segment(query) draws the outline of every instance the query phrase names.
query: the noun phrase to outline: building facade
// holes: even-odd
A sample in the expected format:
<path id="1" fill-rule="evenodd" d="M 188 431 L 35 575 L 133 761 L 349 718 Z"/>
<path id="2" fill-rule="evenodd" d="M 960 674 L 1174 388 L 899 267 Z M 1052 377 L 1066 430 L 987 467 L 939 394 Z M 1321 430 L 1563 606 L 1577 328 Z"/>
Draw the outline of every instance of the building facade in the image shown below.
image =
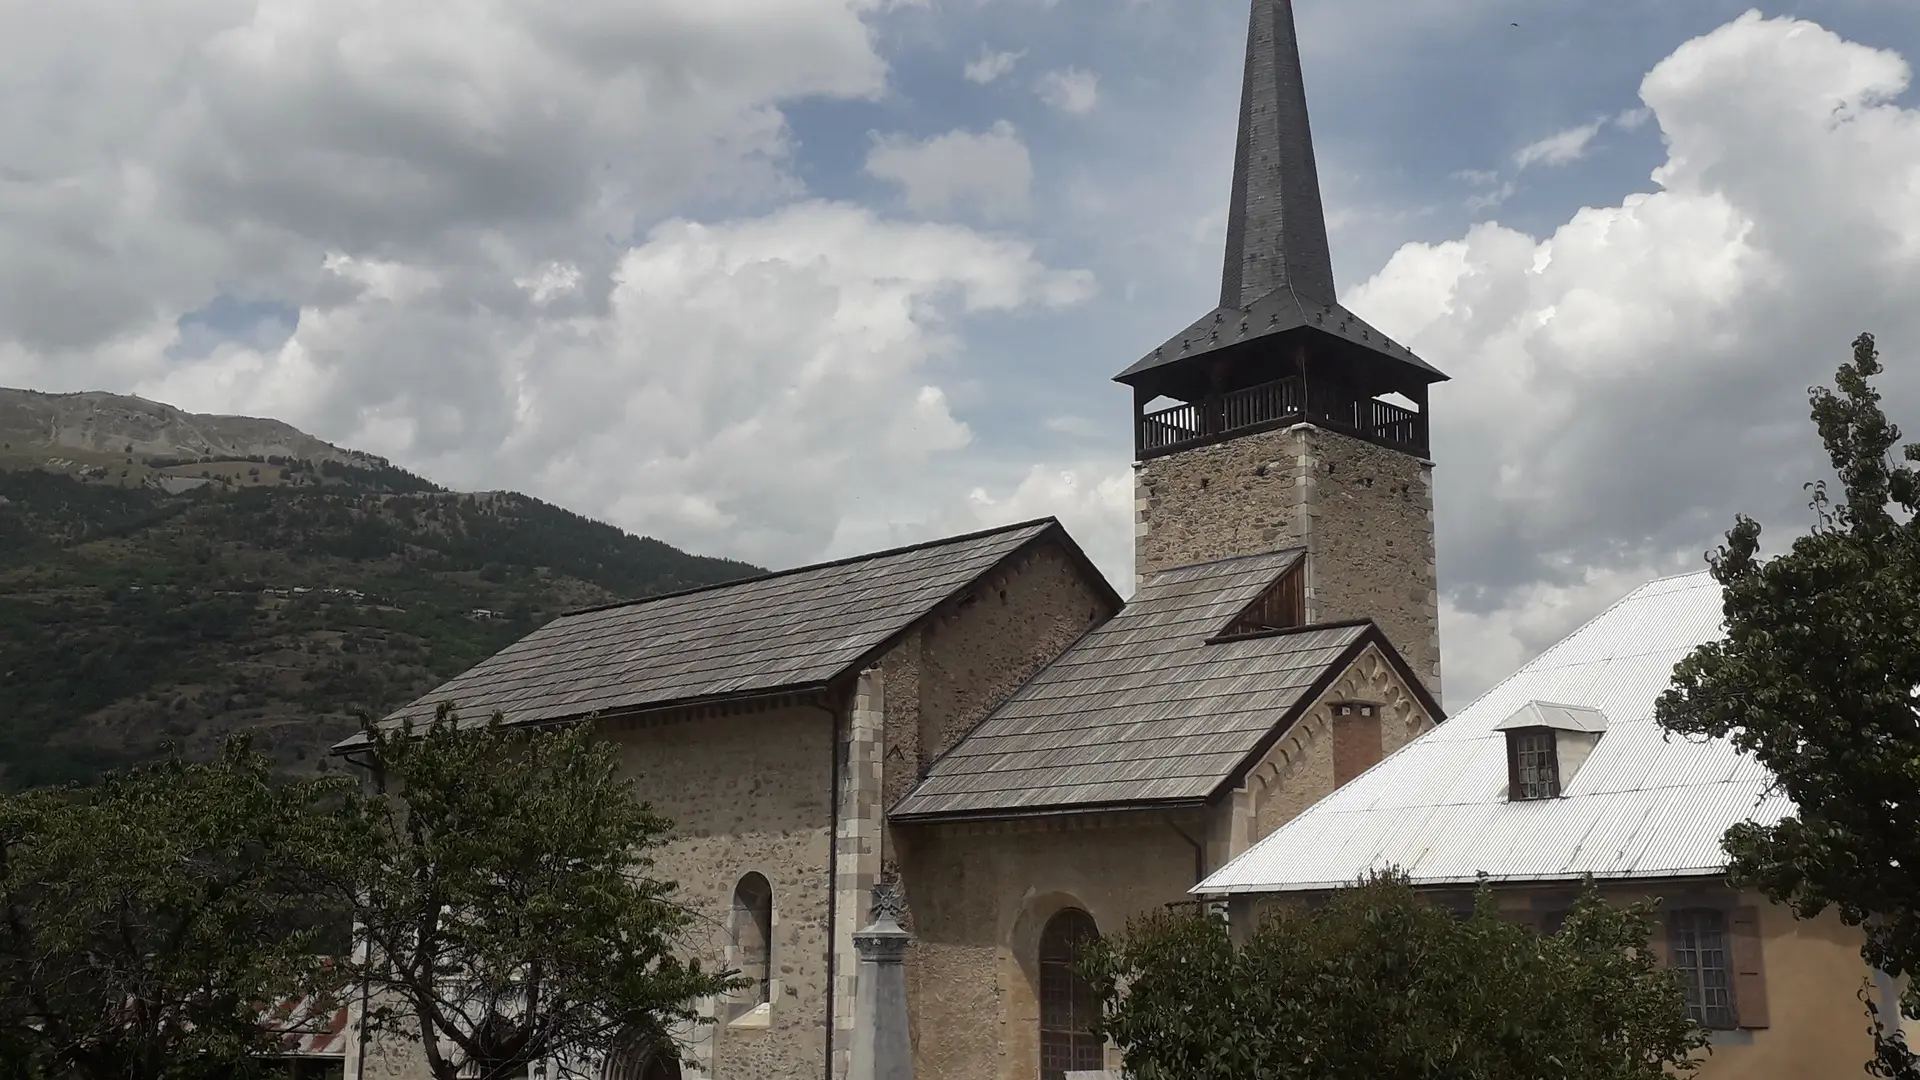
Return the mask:
<path id="1" fill-rule="evenodd" d="M 1466 913 L 1479 875 L 1486 874 L 1506 915 L 1553 933 L 1590 874 L 1610 901 L 1657 901 L 1657 926 L 1649 945 L 1660 962 L 1680 972 L 1692 1014 L 1712 1039 L 1698 1076 L 1706 1080 L 1862 1076 L 1873 1051 L 1860 991 L 1869 987 L 1884 1016 L 1892 1016 L 1895 985 L 1863 963 L 1860 932 L 1844 926 L 1833 911 L 1809 920 L 1727 884 L 1720 837 L 1738 821 L 1773 822 L 1792 811 L 1761 766 L 1724 740 L 1666 739 L 1652 715 L 1679 659 L 1720 633 L 1721 587 L 1705 572 L 1651 582 L 1635 591 L 1429 733 L 1285 824 L 1198 887 L 1199 893 L 1228 899 L 1230 919 L 1247 928 L 1273 905 L 1307 900 L 1381 869 L 1397 868 L 1437 901 Z"/>

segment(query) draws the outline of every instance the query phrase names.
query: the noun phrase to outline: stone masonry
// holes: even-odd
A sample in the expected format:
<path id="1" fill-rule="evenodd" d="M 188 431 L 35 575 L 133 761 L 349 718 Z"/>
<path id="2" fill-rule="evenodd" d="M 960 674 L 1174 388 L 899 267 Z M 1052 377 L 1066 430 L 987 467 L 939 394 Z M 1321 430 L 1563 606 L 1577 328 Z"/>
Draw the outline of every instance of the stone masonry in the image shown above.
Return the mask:
<path id="1" fill-rule="evenodd" d="M 655 874 L 679 884 L 679 896 L 701 919 L 687 947 L 706 964 L 725 963 L 732 937 L 732 904 L 734 888 L 748 872 L 764 874 L 773 892 L 771 1007 L 729 1019 L 727 1012 L 694 1048 L 702 1074 L 726 1080 L 819 1080 L 826 1057 L 828 911 L 835 889 L 828 873 L 834 807 L 829 800 L 836 752 L 834 710 L 822 704 L 718 710 L 664 721 L 632 721 L 610 726 L 606 734 L 620 743 L 622 763 L 652 807 L 676 825 L 656 855 Z"/>
<path id="2" fill-rule="evenodd" d="M 1437 573 L 1435 559 L 1431 462 L 1304 423 L 1150 459 L 1136 466 L 1136 575 L 1143 576 L 1169 568 L 1297 546 L 1306 548 L 1308 616 L 1314 623 L 1373 617 L 1436 698 L 1440 691 Z"/>

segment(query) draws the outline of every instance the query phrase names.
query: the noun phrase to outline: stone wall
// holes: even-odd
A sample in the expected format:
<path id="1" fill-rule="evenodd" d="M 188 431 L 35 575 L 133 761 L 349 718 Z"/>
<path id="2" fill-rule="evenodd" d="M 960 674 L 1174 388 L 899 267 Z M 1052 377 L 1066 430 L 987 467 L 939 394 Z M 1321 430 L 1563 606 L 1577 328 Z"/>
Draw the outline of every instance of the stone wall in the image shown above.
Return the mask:
<path id="1" fill-rule="evenodd" d="M 952 602 L 896 647 L 882 662 L 886 701 L 886 799 L 889 805 L 905 795 L 936 759 L 1016 689 L 1096 625 L 1118 611 L 1104 588 L 1060 546 L 1046 543 L 1031 550 L 982 579 L 971 591 Z"/>
<path id="2" fill-rule="evenodd" d="M 1378 706 L 1377 722 L 1379 757 L 1384 757 L 1432 727 L 1434 722 L 1378 649 L 1370 646 L 1250 771 L 1245 785 L 1251 819 L 1243 828 L 1244 840 L 1236 838 L 1229 850 L 1220 853 L 1222 865 L 1338 788 L 1337 741 L 1340 725 L 1353 719 L 1335 716 L 1333 707 L 1344 702 L 1366 702 Z"/>
<path id="3" fill-rule="evenodd" d="M 1043 544 L 989 575 L 894 648 L 881 663 L 885 718 L 883 797 L 888 806 L 906 794 L 935 759 L 1048 662 L 1117 610 L 1109 593 L 1061 547 Z M 908 982 L 917 1038 L 931 1039 L 917 1076 L 965 1079 L 977 1065 L 997 1058 L 997 1026 L 977 1027 L 975 1019 L 1000 1007 L 1000 951 L 991 925 L 982 930 L 975 915 L 995 909 L 1000 889 L 1024 889 L 1021 865 L 972 866 L 949 849 L 918 856 L 914 848 L 925 829 L 907 835 L 888 829 L 885 860 L 899 866 L 910 928 L 919 937 L 908 958 Z M 990 841 L 968 851 L 991 851 Z"/>
<path id="4" fill-rule="evenodd" d="M 1205 810 L 1074 816 L 970 825 L 922 826 L 902 831 L 907 878 L 917 937 L 909 973 L 918 1075 L 955 1080 L 1032 1080 L 1038 1069 L 1037 953 L 1039 932 L 1054 913 L 1069 905 L 1088 911 L 1104 934 L 1123 929 L 1128 919 L 1190 898 L 1191 887 L 1280 823 L 1334 790 L 1333 705 L 1351 700 L 1377 704 L 1381 751 L 1389 754 L 1432 723 L 1378 649 L 1369 649 L 1334 683 L 1256 765 L 1243 788 Z"/>
<path id="5" fill-rule="evenodd" d="M 1138 464 L 1136 472 L 1136 575 L 1144 576 L 1168 568 L 1296 546 L 1308 548 L 1308 612 L 1316 623 L 1373 617 L 1434 695 L 1439 695 L 1438 599 L 1434 541 L 1431 465 L 1419 458 L 1304 424 L 1162 456 Z"/>
<path id="6" fill-rule="evenodd" d="M 620 724 L 606 733 L 620 742 L 622 762 L 655 810 L 674 820 L 675 829 L 658 853 L 655 874 L 678 882 L 680 899 L 701 916 L 690 951 L 712 965 L 727 962 L 734 886 L 751 871 L 764 875 L 773 889 L 770 1005 L 731 1019 L 722 1002 L 719 1025 L 695 1050 L 704 1074 L 719 1080 L 816 1080 L 824 1074 L 829 912 L 834 890 L 829 876 L 835 743 L 833 715 L 819 707 L 793 706 L 690 717 L 670 722 Z"/>
<path id="7" fill-rule="evenodd" d="M 1102 933 L 1117 933 L 1130 919 L 1182 898 L 1196 882 L 1195 850 L 1187 838 L 1201 836 L 1206 824 L 1194 815 L 1169 821 L 1158 815 L 1116 815 L 917 829 L 903 866 L 910 880 L 935 884 L 913 895 L 915 943 L 908 972 L 915 1052 L 915 1076 L 947 1080 L 1034 1080 L 1039 1065 L 1038 941 L 1047 920 L 1064 908 L 1077 907 L 1091 914 Z"/>

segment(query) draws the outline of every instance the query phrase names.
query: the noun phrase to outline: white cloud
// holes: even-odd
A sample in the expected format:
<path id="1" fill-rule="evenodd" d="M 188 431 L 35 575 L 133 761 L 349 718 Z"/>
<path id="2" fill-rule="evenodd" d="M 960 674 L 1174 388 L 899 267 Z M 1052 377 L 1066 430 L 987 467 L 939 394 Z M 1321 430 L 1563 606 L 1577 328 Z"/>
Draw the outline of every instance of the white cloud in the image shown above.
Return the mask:
<path id="1" fill-rule="evenodd" d="M 1098 103 L 1098 80 L 1096 74 L 1075 68 L 1048 72 L 1041 76 L 1036 86 L 1041 99 L 1050 107 L 1070 115 L 1083 115 L 1092 111 Z"/>
<path id="2" fill-rule="evenodd" d="M 356 304 L 303 313 L 297 333 L 273 356 L 232 349 L 137 384 L 138 392 L 197 410 L 268 413 L 417 467 L 457 487 L 517 487 L 699 550 L 782 565 L 819 554 L 849 518 L 860 518 L 866 492 L 910 491 L 928 500 L 942 495 L 916 484 L 930 460 L 969 445 L 972 432 L 953 415 L 937 379 L 959 346 L 954 319 L 967 313 L 1075 304 L 1092 292 L 1088 274 L 1045 269 L 1026 245 L 950 226 L 889 222 L 851 205 L 809 201 L 768 216 L 714 225 L 675 221 L 659 226 L 616 265 L 607 312 L 504 318 L 481 313 L 414 312 L 366 292 Z M 466 370 L 411 365 L 403 355 L 409 340 L 469 343 Z M 351 427 L 332 407 L 344 400 L 361 410 Z"/>
<path id="3" fill-rule="evenodd" d="M 1651 109 L 1642 107 L 1622 111 L 1613 118 L 1612 122 L 1621 129 L 1630 131 L 1637 130 L 1654 117 Z"/>
<path id="4" fill-rule="evenodd" d="M 48 355 L 86 350 L 207 302 L 228 281 L 307 305 L 344 286 L 317 263 L 321 251 L 407 253 L 406 262 L 463 267 L 505 285 L 576 247 L 599 251 L 588 270 L 605 271 L 615 254 L 602 240 L 672 208 L 687 196 L 752 198 L 794 189 L 784 170 L 790 142 L 779 104 L 796 96 L 871 97 L 883 91 L 886 70 L 862 16 L 873 0 L 775 0 L 404 5 L 367 0 L 157 0 L 132 6 L 110 0 L 76 0 L 56 5 L 16 5 L 0 18 L 0 70 L 7 73 L 0 142 L 8 148 L 0 220 L 0 328 L 27 349 Z"/>
<path id="5" fill-rule="evenodd" d="M 969 316 L 1074 305 L 1094 292 L 1091 273 L 1044 266 L 1028 242 L 954 226 L 888 220 L 860 207 L 797 197 L 783 106 L 794 98 L 879 96 L 887 75 L 866 20 L 880 0 L 778 0 L 382 5 L 369 0 L 162 0 L 140 5 L 78 0 L 0 16 L 0 65 L 13 91 L 0 100 L 0 383 L 51 389 L 114 388 L 201 410 L 276 415 L 331 440 L 383 454 L 457 488 L 517 488 L 697 550 L 784 565 L 814 557 L 891 490 L 952 504 L 980 481 L 955 473 L 941 491 L 924 478 L 974 438 L 948 396 Z M 290 337 L 184 341 L 176 322 L 236 282 L 298 310 Z M 979 182 L 953 187 L 955 200 L 1007 194 Z M 661 219 L 698 197 L 710 220 Z M 986 147 L 1019 147 L 1008 132 L 994 132 Z"/>
<path id="6" fill-rule="evenodd" d="M 1805 386 L 1830 380 L 1858 330 L 1875 330 L 1890 358 L 1920 353 L 1920 317 L 1908 300 L 1920 287 L 1920 112 L 1897 105 L 1910 71 L 1898 55 L 1848 42 L 1809 22 L 1747 15 L 1679 48 L 1644 78 L 1641 95 L 1670 148 L 1652 191 L 1579 212 L 1545 238 L 1486 223 L 1447 243 L 1408 245 L 1349 297 L 1350 306 L 1455 376 L 1434 393 L 1441 569 L 1448 600 L 1443 640 L 1450 700 L 1457 704 L 1646 576 L 1695 568 L 1738 510 L 1757 515 L 1776 539 L 1808 524 L 1800 484 L 1827 469 L 1806 413 Z M 1920 420 L 1920 368 L 1895 359 L 1882 384 L 1895 419 Z"/>
<path id="7" fill-rule="evenodd" d="M 1566 165 L 1583 157 L 1603 125 L 1603 120 L 1590 123 L 1558 132 L 1529 144 L 1516 152 L 1513 159 L 1516 168 L 1523 170 L 1537 165 L 1556 166 Z"/>
<path id="8" fill-rule="evenodd" d="M 942 213 L 957 206 L 972 205 L 989 216 L 1006 217 L 1025 210 L 1033 177 L 1033 168 L 1027 148 L 1012 125 L 1002 120 L 984 133 L 958 130 L 920 141 L 901 136 L 876 137 L 865 164 L 867 173 L 901 185 L 910 207 L 923 213 Z"/>
<path id="9" fill-rule="evenodd" d="M 992 83 L 1012 72 L 1018 61 L 1026 55 L 1026 51 L 1003 51 L 983 50 L 979 57 L 965 65 L 964 74 L 969 81 L 983 85 Z"/>

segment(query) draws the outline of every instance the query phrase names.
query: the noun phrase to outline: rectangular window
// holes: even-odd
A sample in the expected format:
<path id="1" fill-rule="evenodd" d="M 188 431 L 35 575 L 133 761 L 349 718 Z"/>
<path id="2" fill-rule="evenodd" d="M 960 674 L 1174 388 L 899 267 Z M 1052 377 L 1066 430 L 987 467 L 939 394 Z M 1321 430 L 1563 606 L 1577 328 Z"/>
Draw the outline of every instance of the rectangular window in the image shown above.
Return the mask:
<path id="1" fill-rule="evenodd" d="M 1671 967 L 1680 974 L 1690 1015 L 1702 1027 L 1713 1030 L 1730 1030 L 1738 1026 L 1729 959 L 1729 939 L 1726 913 L 1716 909 L 1692 908 L 1673 910 L 1667 918 L 1668 955 Z"/>
<path id="2" fill-rule="evenodd" d="M 1560 794 L 1560 788 L 1555 733 L 1549 729 L 1529 729 L 1508 732 L 1510 785 L 1509 800 L 1533 800 L 1555 798 Z"/>

